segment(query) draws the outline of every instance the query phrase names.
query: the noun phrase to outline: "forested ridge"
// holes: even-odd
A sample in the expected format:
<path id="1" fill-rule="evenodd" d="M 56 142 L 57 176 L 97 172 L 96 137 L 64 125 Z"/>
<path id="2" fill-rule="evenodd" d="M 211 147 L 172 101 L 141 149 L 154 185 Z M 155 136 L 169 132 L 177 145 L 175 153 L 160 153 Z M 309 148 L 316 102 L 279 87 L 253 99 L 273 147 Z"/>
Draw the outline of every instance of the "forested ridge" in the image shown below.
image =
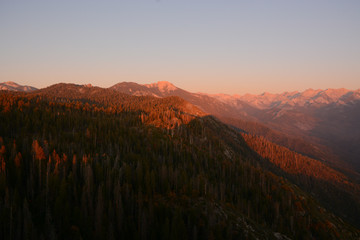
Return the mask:
<path id="1" fill-rule="evenodd" d="M 296 152 L 314 159 L 318 159 L 330 163 L 334 166 L 344 165 L 344 163 L 339 161 L 338 157 L 331 151 L 331 149 L 319 144 L 316 144 L 306 141 L 300 137 L 285 134 L 270 128 L 258 122 L 242 120 L 243 119 L 227 118 L 219 116 L 220 120 L 230 125 L 235 127 L 242 132 L 252 135 L 257 136 L 261 136 L 272 143 L 279 145 Z"/>
<path id="2" fill-rule="evenodd" d="M 249 148 L 240 134 L 177 97 L 159 99 L 151 97 L 134 97 L 76 86 L 72 86 L 62 95 L 58 89 L 67 85 L 61 85 L 54 89 L 30 94 L 0 92 L 0 238 L 5 239 L 257 239 L 275 239 L 286 236 L 293 239 L 356 239 L 360 237 L 358 230 L 345 223 L 339 218 L 323 208 L 310 196 L 284 178 L 262 167 L 260 157 Z"/>
<path id="3" fill-rule="evenodd" d="M 285 172 L 288 178 L 308 192 L 312 193 L 316 198 L 320 200 L 323 205 L 352 222 L 356 225 L 360 225 L 360 185 L 353 181 L 348 177 L 342 173 L 331 168 L 322 162 L 292 151 L 285 147 L 273 143 L 260 136 L 243 133 L 241 133 L 249 146 L 261 156 L 277 166 Z"/>

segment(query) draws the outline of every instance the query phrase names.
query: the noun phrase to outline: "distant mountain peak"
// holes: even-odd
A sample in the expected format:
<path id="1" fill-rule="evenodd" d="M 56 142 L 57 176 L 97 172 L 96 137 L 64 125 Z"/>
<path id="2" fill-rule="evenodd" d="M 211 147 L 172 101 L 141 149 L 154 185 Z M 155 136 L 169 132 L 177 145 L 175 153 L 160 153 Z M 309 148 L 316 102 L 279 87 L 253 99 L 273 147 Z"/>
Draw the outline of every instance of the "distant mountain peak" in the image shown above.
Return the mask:
<path id="1" fill-rule="evenodd" d="M 334 89 L 330 88 L 323 91 L 330 97 L 336 99 L 338 99 L 349 92 L 351 91 L 344 88 Z"/>
<path id="2" fill-rule="evenodd" d="M 16 83 L 11 81 L 8 81 L 3 83 L 9 86 L 15 87 L 19 87 L 20 85 Z"/>
<path id="3" fill-rule="evenodd" d="M 309 97 L 310 98 L 315 96 L 324 90 L 318 89 L 314 89 L 310 88 L 308 89 L 304 90 L 306 91 L 301 92 L 301 96 L 305 97 Z"/>
<path id="4" fill-rule="evenodd" d="M 276 95 L 268 92 L 262 92 L 264 93 L 260 94 L 260 96 L 273 96 Z"/>
<path id="5" fill-rule="evenodd" d="M 171 83 L 167 81 L 157 81 L 159 82 L 149 84 L 145 84 L 143 85 L 149 88 L 155 88 L 159 89 L 160 92 L 168 92 L 173 91 L 177 89 L 179 89 Z"/>
<path id="6" fill-rule="evenodd" d="M 11 81 L 7 81 L 7 82 L 0 83 L 0 90 L 15 91 L 25 92 L 29 92 L 37 90 L 37 88 L 29 86 L 23 86 Z"/>

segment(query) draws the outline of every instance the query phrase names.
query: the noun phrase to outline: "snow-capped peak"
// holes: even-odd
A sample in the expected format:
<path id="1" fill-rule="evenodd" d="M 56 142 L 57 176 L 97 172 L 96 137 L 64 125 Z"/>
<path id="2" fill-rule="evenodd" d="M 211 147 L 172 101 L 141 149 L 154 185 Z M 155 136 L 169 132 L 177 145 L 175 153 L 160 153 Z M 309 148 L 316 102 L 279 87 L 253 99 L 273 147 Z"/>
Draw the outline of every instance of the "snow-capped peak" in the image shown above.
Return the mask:
<path id="1" fill-rule="evenodd" d="M 333 99 L 338 99 L 349 92 L 350 91 L 344 88 L 339 88 L 341 89 L 327 89 L 324 91 L 327 95 Z"/>

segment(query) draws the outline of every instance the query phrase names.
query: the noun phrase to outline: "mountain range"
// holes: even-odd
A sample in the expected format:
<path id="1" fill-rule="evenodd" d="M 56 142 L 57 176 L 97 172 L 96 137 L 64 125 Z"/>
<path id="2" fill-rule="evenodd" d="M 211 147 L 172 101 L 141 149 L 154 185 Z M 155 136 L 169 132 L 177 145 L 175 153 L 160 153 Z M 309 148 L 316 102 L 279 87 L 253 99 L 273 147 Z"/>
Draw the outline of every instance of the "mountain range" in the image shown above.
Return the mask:
<path id="1" fill-rule="evenodd" d="M 230 104 L 235 104 L 239 100 L 246 102 L 255 107 L 261 109 L 268 109 L 276 107 L 283 108 L 291 108 L 309 106 L 318 106 L 331 104 L 342 105 L 353 103 L 360 100 L 360 89 L 352 91 L 342 88 L 340 89 L 333 89 L 319 90 L 308 89 L 302 92 L 294 91 L 296 92 L 288 92 L 277 94 L 273 94 L 266 92 L 259 95 L 246 94 L 242 96 L 236 95 L 231 96 L 224 94 L 217 94 L 211 95 L 219 100 Z"/>
<path id="2" fill-rule="evenodd" d="M 321 139 L 310 135 L 302 129 L 302 135 L 295 135 L 291 132 L 280 128 L 273 131 L 268 122 L 255 120 L 271 111 L 276 111 L 281 105 L 265 108 L 255 107 L 252 103 L 236 98 L 235 102 L 211 95 L 185 91 L 166 81 L 152 84 L 120 83 L 110 88 L 62 83 L 34 91 L 0 91 L 0 197 L 1 221 L 0 235 L 4 238 L 58 238 L 87 239 L 125 237 L 129 239 L 207 239 L 211 238 L 284 239 L 356 239 L 360 236 L 360 183 L 358 173 L 346 166 L 352 162 L 336 158 L 336 153 L 329 154 L 330 146 L 315 142 Z M 325 107 L 338 113 L 334 103 L 322 105 L 296 107 L 284 116 L 296 111 L 312 117 Z M 352 108 L 358 104 L 357 100 L 339 104 L 346 108 Z"/>
<path id="3" fill-rule="evenodd" d="M 360 152 L 358 146 L 360 142 L 360 128 L 357 126 L 360 121 L 360 90 L 333 89 L 319 90 L 309 89 L 303 92 L 297 92 L 277 94 L 272 94 L 266 93 L 259 95 L 229 96 L 219 95 L 213 95 L 215 98 L 232 106 L 239 111 L 244 110 L 243 103 L 245 102 L 253 107 L 253 109 L 245 109 L 250 119 L 261 123 L 273 129 L 292 136 L 298 136 L 313 144 L 319 144 L 328 148 L 327 152 L 332 152 L 339 158 L 353 166 L 359 170 L 359 158 Z"/>
<path id="4" fill-rule="evenodd" d="M 360 171 L 360 149 L 356 146 L 360 145 L 360 129 L 357 124 L 360 120 L 360 90 L 335 89 L 317 90 L 309 89 L 302 92 L 287 92 L 279 94 L 264 93 L 259 95 L 246 94 L 241 96 L 237 95 L 192 93 L 177 87 L 170 83 L 162 81 L 150 84 L 139 84 L 132 82 L 121 82 L 109 88 L 118 92 L 136 96 L 151 96 L 159 98 L 171 96 L 178 96 L 196 106 L 204 112 L 215 116 L 224 122 L 244 131 L 263 136 L 271 141 L 303 154 L 328 162 L 340 168 L 344 166 Z M 0 83 L 3 89 L 22 91 L 33 91 L 37 88 L 26 86 L 20 86 L 14 82 Z"/>
<path id="5" fill-rule="evenodd" d="M 277 94 L 264 93 L 259 95 L 252 95 L 248 94 L 241 96 L 236 95 L 191 93 L 179 88 L 168 82 L 161 82 L 142 85 L 136 83 L 123 82 L 109 88 L 124 93 L 137 96 L 141 95 L 161 97 L 172 96 L 178 96 L 195 105 L 204 111 L 217 117 L 223 121 L 241 129 L 265 136 L 270 140 L 305 154 L 330 162 L 343 164 L 354 167 L 360 171 L 360 150 L 357 146 L 360 142 L 360 129 L 357 125 L 360 121 L 360 90 L 333 89 L 321 90 L 315 90 L 309 89 L 303 92 L 296 92 Z"/>

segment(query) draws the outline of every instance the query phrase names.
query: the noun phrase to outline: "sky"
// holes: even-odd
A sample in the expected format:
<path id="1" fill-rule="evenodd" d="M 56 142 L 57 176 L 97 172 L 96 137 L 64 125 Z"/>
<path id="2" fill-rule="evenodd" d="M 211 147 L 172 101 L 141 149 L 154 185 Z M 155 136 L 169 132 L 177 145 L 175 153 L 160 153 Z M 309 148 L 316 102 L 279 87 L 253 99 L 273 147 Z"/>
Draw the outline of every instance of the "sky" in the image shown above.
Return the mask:
<path id="1" fill-rule="evenodd" d="M 29 85 L 41 88 L 60 82 L 83 84 L 90 83 L 95 86 L 108 87 L 120 82 L 150 83 L 160 81 L 168 81 L 181 88 L 194 92 L 237 94 L 270 92 L 277 93 L 294 90 L 337 88 L 360 89 L 360 0 L 182 0 L 97 0 L 63 0 L 59 1 L 43 0 L 0 0 L 0 82 L 13 81 L 23 85 Z"/>

